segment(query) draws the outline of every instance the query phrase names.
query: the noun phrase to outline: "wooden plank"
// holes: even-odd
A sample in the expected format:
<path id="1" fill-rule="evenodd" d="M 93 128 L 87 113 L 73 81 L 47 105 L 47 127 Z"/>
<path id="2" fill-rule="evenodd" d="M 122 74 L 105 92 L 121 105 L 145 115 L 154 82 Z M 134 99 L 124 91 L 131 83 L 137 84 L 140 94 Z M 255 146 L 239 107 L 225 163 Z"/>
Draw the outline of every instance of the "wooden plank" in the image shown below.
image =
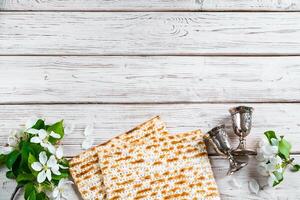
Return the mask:
<path id="1" fill-rule="evenodd" d="M 251 158 L 248 166 L 233 176 L 240 182 L 242 186 L 240 189 L 235 187 L 231 185 L 229 177 L 225 176 L 228 169 L 228 160 L 218 157 L 212 156 L 210 158 L 215 177 L 220 191 L 222 200 L 228 200 L 245 199 L 249 200 L 274 199 L 296 199 L 300 195 L 300 191 L 298 188 L 300 183 L 300 179 L 295 178 L 294 176 L 299 174 L 291 172 L 287 169 L 284 176 L 285 180 L 278 187 L 273 190 L 261 190 L 258 195 L 251 194 L 248 188 L 248 181 L 252 178 L 256 179 L 263 185 L 265 185 L 266 179 L 258 174 L 256 170 L 257 161 L 252 157 Z M 5 170 L 1 168 L 0 173 L 0 183 L 2 182 L 0 189 L 1 194 L 0 199 L 8 199 L 13 191 L 16 185 L 13 180 L 6 179 L 5 174 Z M 75 200 L 80 200 L 80 196 L 77 192 L 76 188 L 69 187 L 68 191 L 71 195 L 70 199 Z M 300 160 L 300 155 L 295 155 L 296 160 L 299 164 Z M 24 199 L 21 192 L 17 199 Z"/>
<path id="2" fill-rule="evenodd" d="M 233 147 L 237 147 L 238 139 L 233 133 L 231 126 L 231 121 L 228 109 L 237 104 L 152 104 L 141 105 L 0 105 L 0 119 L 1 123 L 0 130 L 0 145 L 6 143 L 9 130 L 16 128 L 20 124 L 25 123 L 27 118 L 33 115 L 42 116 L 51 121 L 62 119 L 69 123 L 75 124 L 75 129 L 73 133 L 66 136 L 62 143 L 65 145 L 65 154 L 72 157 L 82 151 L 81 144 L 84 138 L 83 133 L 84 128 L 90 123 L 94 123 L 95 128 L 93 136 L 96 145 L 103 142 L 130 129 L 136 125 L 156 115 L 161 115 L 171 133 L 176 133 L 198 129 L 201 129 L 206 132 L 218 124 L 225 123 L 233 143 Z M 300 113 L 300 104 L 249 104 L 255 108 L 253 123 L 253 128 L 250 135 L 247 139 L 249 148 L 256 149 L 258 140 L 263 136 L 263 132 L 270 129 L 275 130 L 278 134 L 286 136 L 291 142 L 293 146 L 293 153 L 300 153 L 299 117 Z M 210 149 L 210 154 L 215 152 Z"/>
<path id="3" fill-rule="evenodd" d="M 188 11 L 242 11 L 292 11 L 300 11 L 300 5 L 298 0 L 283 0 L 279 1 L 271 0 L 258 0 L 254 1 L 248 0 L 241 1 L 229 0 L 213 0 L 215 1 L 207 0 L 153 0 L 144 1 L 136 0 L 124 0 L 120 1 L 110 0 L 88 0 L 90 1 L 82 0 L 46 0 L 42 1 L 28 0 L 24 1 L 16 0 L 3 0 L 0 6 L 0 10 L 59 10 L 98 11 L 118 11 L 122 10 L 131 11 L 168 11 L 172 10 L 181 11 L 185 10 Z"/>
<path id="4" fill-rule="evenodd" d="M 204 13 L 198 12 L 104 12 L 88 12 L 83 14 L 79 12 L 3 12 L 1 16 L 0 31 L 0 55 L 19 55 L 23 54 L 48 55 L 80 55 L 84 54 L 95 55 L 250 55 L 300 55 L 300 33 L 299 12 L 285 13 L 270 12 L 266 13 L 230 12 L 208 12 Z"/>
<path id="5" fill-rule="evenodd" d="M 227 102 L 294 102 L 300 100 L 300 57 L 72 57 L 13 57 L 2 56 L 0 60 L 0 103 L 48 103 L 71 102 L 75 103 L 82 102 L 115 102 L 131 103 L 136 102 L 140 103 L 147 102 Z"/>

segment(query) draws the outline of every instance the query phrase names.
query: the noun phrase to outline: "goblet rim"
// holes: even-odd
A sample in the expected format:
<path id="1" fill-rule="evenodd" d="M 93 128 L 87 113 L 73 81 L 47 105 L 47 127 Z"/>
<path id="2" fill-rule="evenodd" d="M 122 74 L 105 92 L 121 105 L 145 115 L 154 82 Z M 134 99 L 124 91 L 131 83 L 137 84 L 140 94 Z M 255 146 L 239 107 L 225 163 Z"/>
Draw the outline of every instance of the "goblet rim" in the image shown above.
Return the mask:
<path id="1" fill-rule="evenodd" d="M 225 124 L 220 124 L 222 125 L 219 125 L 213 128 L 209 131 L 206 133 L 211 136 L 215 136 L 217 131 L 221 129 L 223 129 L 225 132 Z"/>
<path id="2" fill-rule="evenodd" d="M 229 111 L 231 114 L 232 115 L 239 113 L 252 113 L 254 109 L 253 107 L 245 106 L 239 106 L 231 108 L 230 107 Z"/>

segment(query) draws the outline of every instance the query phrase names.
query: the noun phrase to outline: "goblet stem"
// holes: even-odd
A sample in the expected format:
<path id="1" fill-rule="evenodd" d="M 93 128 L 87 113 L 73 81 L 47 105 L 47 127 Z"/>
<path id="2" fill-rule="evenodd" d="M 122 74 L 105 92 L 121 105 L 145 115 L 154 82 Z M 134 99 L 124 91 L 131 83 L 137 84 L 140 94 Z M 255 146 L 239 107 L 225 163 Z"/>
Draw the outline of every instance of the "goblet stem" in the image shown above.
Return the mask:
<path id="1" fill-rule="evenodd" d="M 229 167 L 229 171 L 228 169 L 227 175 L 231 175 L 237 171 L 238 171 L 249 163 L 245 162 L 236 161 L 232 155 L 230 154 L 232 153 L 228 153 L 227 156 L 229 157 L 227 157 L 229 161 L 230 166 Z"/>
<path id="2" fill-rule="evenodd" d="M 238 146 L 237 149 L 241 149 L 242 150 L 246 149 L 246 141 L 244 137 L 240 137 L 239 139 L 240 141 Z"/>

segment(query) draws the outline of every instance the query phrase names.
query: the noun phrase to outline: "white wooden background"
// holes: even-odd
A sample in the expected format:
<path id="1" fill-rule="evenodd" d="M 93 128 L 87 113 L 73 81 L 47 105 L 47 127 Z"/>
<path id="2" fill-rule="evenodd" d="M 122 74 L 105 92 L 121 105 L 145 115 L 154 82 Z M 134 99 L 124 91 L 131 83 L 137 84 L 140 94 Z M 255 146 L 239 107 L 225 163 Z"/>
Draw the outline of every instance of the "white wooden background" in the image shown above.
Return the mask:
<path id="1" fill-rule="evenodd" d="M 292 0 L 127 0 L 0 0 L 0 145 L 5 143 L 9 130 L 25 122 L 27 118 L 33 115 L 43 116 L 50 121 L 63 118 L 65 121 L 76 125 L 73 134 L 66 136 L 63 142 L 67 156 L 71 157 L 82 151 L 83 129 L 90 121 L 95 123 L 94 143 L 100 143 L 155 115 L 161 115 L 166 122 L 170 131 L 174 133 L 200 128 L 205 131 L 220 123 L 225 123 L 232 136 L 233 145 L 237 146 L 237 138 L 233 136 L 228 108 L 242 104 L 255 107 L 253 128 L 251 135 L 247 138 L 249 147 L 254 149 L 259 138 L 265 130 L 272 129 L 287 137 L 293 143 L 293 155 L 300 163 L 300 0 Z M 239 189 L 229 185 L 228 179 L 225 175 L 228 165 L 227 161 L 219 157 L 210 149 L 210 157 L 222 198 L 226 200 L 251 199 L 300 199 L 300 174 L 286 173 L 286 179 L 275 191 L 263 190 L 257 196 L 250 193 L 247 185 L 250 178 L 264 181 L 255 170 L 256 161 L 252 157 L 248 166 L 235 176 L 244 185 Z M 2 168 L 0 175 L 0 199 L 8 199 L 15 186 L 14 182 L 6 179 Z M 80 200 L 79 196 L 74 189 L 69 189 L 75 200 Z"/>

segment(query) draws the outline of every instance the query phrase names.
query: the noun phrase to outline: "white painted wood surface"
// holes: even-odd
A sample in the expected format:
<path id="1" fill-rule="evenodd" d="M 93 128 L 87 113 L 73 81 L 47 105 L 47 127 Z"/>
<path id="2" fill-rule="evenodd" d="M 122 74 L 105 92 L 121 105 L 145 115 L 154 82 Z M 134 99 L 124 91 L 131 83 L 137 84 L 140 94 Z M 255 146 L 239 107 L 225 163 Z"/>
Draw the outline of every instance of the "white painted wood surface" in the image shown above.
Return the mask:
<path id="1" fill-rule="evenodd" d="M 99 103 L 103 102 L 110 103 L 121 103 L 188 102 L 295 102 L 300 100 L 300 90 L 298 86 L 300 82 L 300 57 L 185 57 L 178 57 L 174 56 L 168 57 L 70 57 L 23 57 L 0 57 L 0 77 L 2 81 L 0 85 L 0 103 L 31 103 L 88 102 Z"/>
<path id="2" fill-rule="evenodd" d="M 140 11 L 165 11 L 176 10 L 180 11 L 184 10 L 191 11 L 256 11 L 300 11 L 300 4 L 299 0 L 249 0 L 238 1 L 234 0 L 162 0 L 150 0 L 146 1 L 136 0 L 62 0 L 44 0 L 40 1 L 32 0 L 1 0 L 0 7 L 3 10 L 67 10 L 90 11 Z"/>
<path id="3" fill-rule="evenodd" d="M 155 115 L 161 115 L 166 122 L 170 132 L 175 133 L 200 128 L 205 131 L 220 123 L 224 123 L 230 132 L 233 146 L 237 146 L 237 138 L 233 136 L 228 111 L 230 107 L 243 104 L 255 107 L 253 130 L 247 139 L 249 148 L 255 149 L 257 141 L 265 130 L 272 129 L 287 137 L 293 145 L 293 155 L 300 163 L 300 63 L 300 0 L 247 0 L 243 1 L 229 0 L 151 0 L 147 1 L 133 0 L 0 0 L 0 54 L 0 145 L 5 144 L 9 129 L 25 122 L 29 116 L 38 115 L 52 121 L 63 118 L 68 123 L 75 123 L 74 134 L 67 135 L 63 142 L 66 154 L 69 158 L 82 151 L 80 145 L 83 139 L 83 128 L 93 121 L 95 125 L 94 139 L 96 144 L 102 142 Z M 247 183 L 251 177 L 263 181 L 255 171 L 256 161 L 252 157 L 248 167 L 237 174 L 237 178 L 244 186 L 238 189 L 230 185 L 225 175 L 228 165 L 227 161 L 215 155 L 214 150 L 208 149 L 222 198 L 226 200 L 253 199 L 283 199 L 298 200 L 300 195 L 298 174 L 287 172 L 284 183 L 273 191 L 262 191 L 257 195 L 249 194 Z M 15 187 L 14 182 L 4 178 L 5 171 L 0 169 L 0 200 L 7 200 Z M 76 189 L 69 188 L 74 200 L 80 199 L 80 195 L 76 193 Z M 191 11 L 213 11 L 211 12 L 189 12 Z"/>
<path id="4" fill-rule="evenodd" d="M 3 12 L 1 16 L 0 31 L 0 55 L 21 55 L 25 54 L 40 55 L 59 55 L 63 54 L 68 55 L 72 54 L 77 55 L 190 55 L 261 55 L 300 55 L 300 33 L 299 12 L 286 12 L 282 13 L 276 12 L 257 13 L 239 12 L 83 12 Z"/>

